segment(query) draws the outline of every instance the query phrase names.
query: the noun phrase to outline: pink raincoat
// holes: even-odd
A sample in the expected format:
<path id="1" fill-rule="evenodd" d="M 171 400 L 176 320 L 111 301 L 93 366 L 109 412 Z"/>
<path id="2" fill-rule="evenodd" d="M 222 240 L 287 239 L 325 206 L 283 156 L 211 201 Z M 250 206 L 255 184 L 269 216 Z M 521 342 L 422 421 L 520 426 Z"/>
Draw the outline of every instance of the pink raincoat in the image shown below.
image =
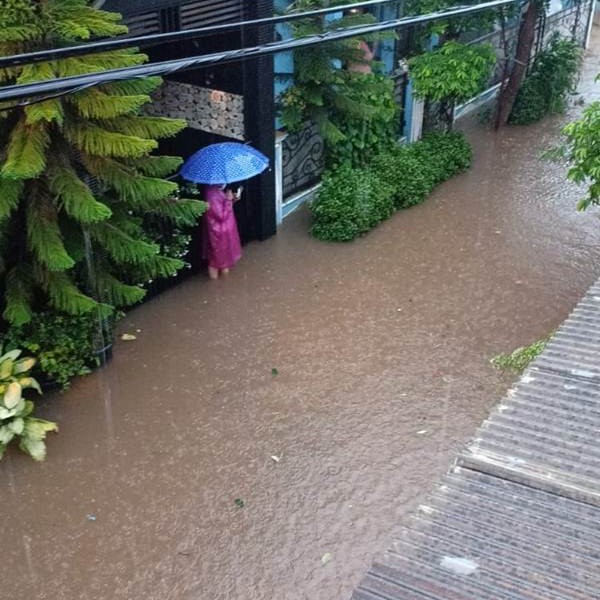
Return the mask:
<path id="1" fill-rule="evenodd" d="M 234 213 L 232 200 L 228 199 L 223 189 L 217 185 L 210 185 L 205 189 L 205 199 L 208 204 L 208 208 L 203 217 L 204 234 L 203 239 L 203 257 L 208 260 L 209 267 L 216 269 L 227 269 L 233 267 L 241 257 L 241 243 Z"/>

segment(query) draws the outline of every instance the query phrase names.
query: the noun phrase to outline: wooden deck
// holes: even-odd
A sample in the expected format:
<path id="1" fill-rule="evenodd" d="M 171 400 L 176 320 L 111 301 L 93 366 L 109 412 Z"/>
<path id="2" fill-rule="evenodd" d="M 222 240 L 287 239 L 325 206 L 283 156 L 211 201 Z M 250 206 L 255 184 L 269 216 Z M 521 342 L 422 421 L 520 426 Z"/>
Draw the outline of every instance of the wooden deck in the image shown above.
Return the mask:
<path id="1" fill-rule="evenodd" d="M 596 282 L 540 355 L 479 430 L 472 442 L 461 452 L 449 474 L 402 528 L 381 560 L 374 563 L 351 598 L 358 600 L 600 600 L 600 283 Z"/>

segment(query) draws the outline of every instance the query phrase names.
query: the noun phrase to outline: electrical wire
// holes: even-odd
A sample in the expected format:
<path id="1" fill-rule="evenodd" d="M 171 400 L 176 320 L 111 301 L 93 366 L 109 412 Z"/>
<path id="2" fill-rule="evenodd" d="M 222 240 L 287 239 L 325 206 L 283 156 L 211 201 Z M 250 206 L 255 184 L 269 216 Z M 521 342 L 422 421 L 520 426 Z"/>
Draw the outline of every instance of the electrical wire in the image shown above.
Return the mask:
<path id="1" fill-rule="evenodd" d="M 106 71 L 25 84 L 18 84 L 0 88 L 0 103 L 25 98 L 36 98 L 42 96 L 46 99 L 79 92 L 92 86 L 151 76 L 165 76 L 179 71 L 208 66 L 274 54 L 279 52 L 308 47 L 333 41 L 337 41 L 384 31 L 398 29 L 450 17 L 460 16 L 511 4 L 519 0 L 492 0 L 474 5 L 454 7 L 433 13 L 396 19 L 374 24 L 351 27 L 281 42 L 273 42 L 258 46 L 221 52 Z M 32 104 L 31 100 L 27 100 L 4 110 Z"/>
<path id="2" fill-rule="evenodd" d="M 40 62 L 109 51 L 131 47 L 145 48 L 161 44 L 195 39 L 206 36 L 232 31 L 246 27 L 254 27 L 277 24 L 359 8 L 369 7 L 369 6 L 402 2 L 404 0 L 365 0 L 365 1 L 300 12 L 290 12 L 276 16 L 197 28 L 181 31 L 122 38 L 89 43 L 66 47 L 18 54 L 6 57 L 0 57 L 0 68 L 13 67 Z"/>

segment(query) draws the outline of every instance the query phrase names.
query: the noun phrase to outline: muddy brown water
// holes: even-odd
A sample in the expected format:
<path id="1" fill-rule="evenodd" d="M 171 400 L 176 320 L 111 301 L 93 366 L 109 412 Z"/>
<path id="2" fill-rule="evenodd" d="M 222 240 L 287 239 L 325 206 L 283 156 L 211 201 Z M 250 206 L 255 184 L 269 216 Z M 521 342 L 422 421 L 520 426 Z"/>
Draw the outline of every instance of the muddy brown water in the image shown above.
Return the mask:
<path id="1" fill-rule="evenodd" d="M 212 282 L 199 276 L 130 313 L 120 330 L 137 334 L 137 341 L 117 343 L 113 363 L 41 406 L 43 415 L 60 422 L 61 434 L 50 437 L 48 461 L 39 465 L 13 451 L 0 463 L 2 520 L 1 598 L 69 600 L 346 600 L 376 554 L 389 544 L 393 527 L 422 499 L 511 382 L 488 366 L 489 357 L 541 337 L 557 326 L 600 272 L 600 230 L 597 212 L 577 213 L 574 208 L 581 191 L 564 181 L 564 167 L 539 160 L 540 151 L 554 143 L 562 119 L 552 119 L 535 127 L 506 129 L 498 135 L 472 125 L 468 133 L 475 146 L 474 168 L 440 187 L 424 205 L 398 214 L 355 244 L 322 244 L 308 237 L 306 212 L 291 216 L 274 239 L 247 246 L 244 259 L 228 279 Z M 582 87 L 589 99 L 599 95 L 592 78 L 600 69 L 598 52 L 587 58 Z"/>

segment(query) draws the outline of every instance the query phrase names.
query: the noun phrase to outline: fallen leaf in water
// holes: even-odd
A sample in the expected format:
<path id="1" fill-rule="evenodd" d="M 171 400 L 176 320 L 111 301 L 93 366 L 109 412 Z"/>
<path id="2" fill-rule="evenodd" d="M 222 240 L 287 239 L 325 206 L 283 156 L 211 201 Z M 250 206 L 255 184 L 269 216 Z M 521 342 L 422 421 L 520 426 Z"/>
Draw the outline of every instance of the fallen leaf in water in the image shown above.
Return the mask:
<path id="1" fill-rule="evenodd" d="M 281 459 L 281 457 L 274 455 L 273 455 L 270 457 L 274 462 L 279 463 Z"/>
<path id="2" fill-rule="evenodd" d="M 328 552 L 324 554 L 321 559 L 322 564 L 325 565 L 329 563 L 332 559 L 332 557 L 331 553 Z"/>
<path id="3" fill-rule="evenodd" d="M 121 335 L 121 340 L 128 341 L 132 341 L 137 339 L 136 335 L 125 333 Z"/>

